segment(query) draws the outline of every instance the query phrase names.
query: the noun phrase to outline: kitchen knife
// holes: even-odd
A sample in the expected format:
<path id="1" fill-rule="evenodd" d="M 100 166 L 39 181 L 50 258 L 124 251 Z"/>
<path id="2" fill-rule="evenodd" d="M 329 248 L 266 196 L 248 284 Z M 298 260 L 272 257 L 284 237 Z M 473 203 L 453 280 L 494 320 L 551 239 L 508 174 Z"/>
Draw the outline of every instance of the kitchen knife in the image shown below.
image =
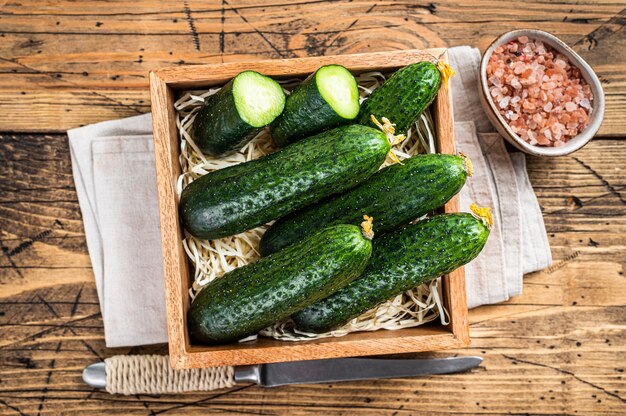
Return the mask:
<path id="1" fill-rule="evenodd" d="M 474 356 L 463 356 L 446 358 L 412 359 L 345 358 L 274 363 L 235 367 L 231 383 L 249 382 L 268 387 L 296 384 L 321 383 L 330 383 L 343 381 L 410 377 L 422 375 L 447 374 L 464 372 L 479 365 L 484 359 Z M 99 362 L 86 367 L 83 372 L 83 380 L 91 387 L 105 389 L 112 393 L 123 393 L 120 389 L 107 386 L 107 380 L 119 379 L 119 374 L 109 374 L 108 378 L 106 372 L 129 371 L 128 365 L 114 366 Z M 155 365 L 140 367 L 130 370 L 143 371 L 144 374 L 124 375 L 125 383 L 128 379 L 141 380 L 144 386 L 148 383 L 163 383 L 163 379 L 172 378 L 172 372 L 178 380 L 197 378 L 200 374 L 191 374 L 183 376 L 183 372 L 198 372 L 204 370 L 172 370 L 167 361 L 167 356 L 162 356 L 165 368 L 155 371 Z M 175 391 L 187 391 L 208 390 L 216 387 L 182 386 L 179 380 Z M 159 389 L 152 385 L 144 389 L 139 386 L 132 386 L 132 394 L 143 393 L 156 393 Z M 225 372 L 230 367 L 213 367 L 214 370 Z M 169 387 L 162 393 L 173 392 Z M 142 356 L 124 356 L 133 357 L 135 361 Z"/>

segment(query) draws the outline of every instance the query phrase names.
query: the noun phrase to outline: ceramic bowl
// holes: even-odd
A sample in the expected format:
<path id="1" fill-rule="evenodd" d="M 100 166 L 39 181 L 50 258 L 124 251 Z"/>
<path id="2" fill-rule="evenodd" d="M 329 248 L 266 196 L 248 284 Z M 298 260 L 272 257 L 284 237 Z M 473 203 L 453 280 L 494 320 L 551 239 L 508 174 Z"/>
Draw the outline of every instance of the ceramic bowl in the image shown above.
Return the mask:
<path id="1" fill-rule="evenodd" d="M 482 59 L 480 69 L 480 97 L 483 108 L 491 122 L 500 134 L 515 147 L 526 153 L 539 156 L 562 156 L 573 152 L 581 148 L 592 139 L 599 129 L 603 119 L 605 110 L 605 98 L 601 83 L 597 76 L 589 65 L 575 52 L 563 42 L 555 36 L 543 31 L 528 29 L 523 29 L 505 33 L 496 39 L 485 52 Z M 505 119 L 499 112 L 489 93 L 487 78 L 487 66 L 490 58 L 495 48 L 521 36 L 526 36 L 530 39 L 540 40 L 568 58 L 571 64 L 579 68 L 583 77 L 589 85 L 593 94 L 593 100 L 591 104 L 593 109 L 588 126 L 579 134 L 560 147 L 549 147 L 529 144 L 512 131 Z"/>

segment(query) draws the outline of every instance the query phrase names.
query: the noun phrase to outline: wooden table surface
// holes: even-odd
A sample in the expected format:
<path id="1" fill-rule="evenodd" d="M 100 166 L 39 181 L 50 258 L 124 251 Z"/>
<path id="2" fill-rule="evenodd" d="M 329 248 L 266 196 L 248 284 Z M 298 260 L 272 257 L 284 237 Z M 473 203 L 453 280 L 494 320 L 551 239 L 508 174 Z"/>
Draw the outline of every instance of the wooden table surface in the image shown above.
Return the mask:
<path id="1" fill-rule="evenodd" d="M 626 297 L 624 267 L 626 260 L 626 39 L 626 3 L 622 1 L 537 1 L 459 0 L 448 2 L 383 1 L 179 0 L 90 1 L 86 0 L 0 0 L 0 243 L 0 414 L 234 414 L 287 415 L 310 414 L 406 415 L 413 414 L 562 414 L 581 415 L 626 414 Z M 84 386 L 80 373 L 85 365 L 117 353 L 164 352 L 163 346 L 111 350 L 104 347 L 102 324 L 71 168 L 66 129 L 98 121 L 149 112 L 148 71 L 165 66 L 263 58 L 291 57 L 470 44 L 484 49 L 500 32 L 528 27 L 551 31 L 567 42 L 593 66 L 603 82 L 607 98 L 607 114 L 598 138 L 572 156 L 550 159 L 528 158 L 528 171 L 542 207 L 554 259 L 552 267 L 525 277 L 523 295 L 501 304 L 478 308 L 470 312 L 472 347 L 454 353 L 483 355 L 485 363 L 468 374 L 265 389 L 248 385 L 201 394 L 124 397 L 110 395 Z"/>

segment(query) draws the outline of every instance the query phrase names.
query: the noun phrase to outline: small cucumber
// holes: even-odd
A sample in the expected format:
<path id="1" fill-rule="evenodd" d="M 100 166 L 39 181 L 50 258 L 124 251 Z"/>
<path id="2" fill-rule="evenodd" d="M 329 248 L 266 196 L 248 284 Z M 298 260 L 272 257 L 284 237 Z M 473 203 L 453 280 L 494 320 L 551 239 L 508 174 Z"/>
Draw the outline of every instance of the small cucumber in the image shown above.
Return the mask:
<path id="1" fill-rule="evenodd" d="M 450 272 L 474 259 L 481 251 L 487 240 L 491 223 L 491 215 L 487 208 L 476 208 L 479 217 L 464 213 L 439 215 L 406 227 L 395 232 L 374 240 L 372 257 L 361 277 L 329 297 L 298 312 L 292 316 L 298 330 L 317 333 L 326 332 L 341 326 L 370 309 L 397 295 L 439 276 Z"/>
<path id="2" fill-rule="evenodd" d="M 200 291 L 192 303 L 188 315 L 188 326 L 192 337 L 204 343 L 224 343 L 238 340 L 253 334 L 274 323 L 285 319 L 299 310 L 332 294 L 358 277 L 363 271 L 371 254 L 371 241 L 365 237 L 357 225 L 339 225 L 327 228 L 280 252 L 234 270 L 212 282 Z"/>
<path id="3" fill-rule="evenodd" d="M 376 234 L 380 235 L 409 222 L 441 206 L 451 199 L 462 188 L 471 169 L 470 160 L 457 156 L 444 154 L 419 155 L 380 170 L 366 181 L 342 194 L 330 197 L 316 204 L 311 205 L 277 220 L 263 236 L 260 243 L 260 253 L 264 256 L 277 251 L 302 239 L 314 229 L 339 224 L 358 224 L 364 214 L 372 216 L 376 222 Z"/>
<path id="4" fill-rule="evenodd" d="M 215 94 L 207 98 L 205 104 L 197 114 L 193 123 L 191 135 L 195 144 L 199 147 L 201 151 L 215 157 L 219 157 L 240 149 L 248 142 L 265 126 L 271 123 L 283 111 L 285 103 L 285 95 L 280 85 L 272 79 L 253 71 L 245 71 L 240 73 L 223 87 Z"/>
<path id="5" fill-rule="evenodd" d="M 194 236 L 205 239 L 215 239 L 233 235 L 269 222 L 335 193 L 341 192 L 352 187 L 374 174 L 384 161 L 391 146 L 384 132 L 358 124 L 339 127 L 305 139 L 265 157 L 209 173 L 189 184 L 182 192 L 180 206 L 182 220 L 187 230 Z"/>
<path id="6" fill-rule="evenodd" d="M 385 117 L 395 123 L 396 132 L 404 134 L 418 118 L 426 107 L 431 104 L 438 92 L 441 85 L 441 75 L 437 67 L 432 63 L 425 61 L 409 65 L 397 71 L 368 97 L 362 104 L 356 122 L 364 125 L 373 126 L 371 119 L 372 114 L 380 120 Z"/>
<path id="7" fill-rule="evenodd" d="M 351 121 L 359 114 L 359 93 L 356 79 L 347 69 L 339 65 L 328 65 L 320 68 L 297 87 L 287 98 L 284 112 L 270 125 L 270 131 L 274 141 L 280 148 L 301 139 Z"/>

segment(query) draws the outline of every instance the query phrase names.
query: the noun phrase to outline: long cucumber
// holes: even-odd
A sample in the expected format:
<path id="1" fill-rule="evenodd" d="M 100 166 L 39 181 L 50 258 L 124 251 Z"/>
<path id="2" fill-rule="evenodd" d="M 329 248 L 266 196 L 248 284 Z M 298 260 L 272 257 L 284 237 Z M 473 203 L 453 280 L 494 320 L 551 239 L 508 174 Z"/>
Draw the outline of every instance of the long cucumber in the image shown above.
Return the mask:
<path id="1" fill-rule="evenodd" d="M 194 300 L 188 313 L 188 325 L 191 336 L 203 343 L 223 343 L 238 340 L 253 334 L 274 323 L 285 319 L 295 312 L 332 294 L 352 281 L 362 273 L 371 254 L 371 241 L 363 235 L 359 227 L 351 225 L 340 225 L 327 228 L 280 252 L 230 272 L 212 282 L 200 291 Z"/>
<path id="2" fill-rule="evenodd" d="M 314 229 L 339 224 L 359 224 L 363 215 L 370 215 L 376 222 L 376 234 L 381 235 L 409 222 L 443 205 L 459 192 L 471 172 L 471 163 L 465 157 L 443 154 L 432 154 L 412 157 L 404 160 L 402 164 L 396 164 L 382 169 L 366 181 L 342 194 L 332 196 L 316 204 L 305 207 L 276 221 L 263 236 L 260 243 L 260 252 L 264 256 L 279 250 L 302 239 Z"/>
<path id="3" fill-rule="evenodd" d="M 438 68 L 430 62 L 424 61 L 409 65 L 397 71 L 368 97 L 362 104 L 359 114 L 355 120 L 359 124 L 372 126 L 371 114 L 380 120 L 385 117 L 395 123 L 396 131 L 404 134 L 434 99 L 438 92 L 441 85 L 442 78 Z"/>
<path id="4" fill-rule="evenodd" d="M 181 217 L 186 228 L 192 235 L 205 239 L 215 239 L 233 235 L 269 222 L 330 195 L 347 190 L 374 174 L 383 163 L 391 146 L 385 133 L 359 124 L 339 127 L 305 139 L 265 157 L 207 174 L 188 185 L 182 192 L 180 204 Z"/>
<path id="5" fill-rule="evenodd" d="M 474 259 L 481 251 L 487 240 L 491 223 L 491 215 L 487 209 L 475 207 L 476 215 L 464 213 L 439 215 L 406 227 L 395 232 L 374 240 L 372 256 L 362 276 L 334 294 L 292 315 L 297 329 L 304 331 L 318 333 L 326 332 L 341 326 L 370 309 L 399 294 L 429 280 L 450 272 Z"/>

